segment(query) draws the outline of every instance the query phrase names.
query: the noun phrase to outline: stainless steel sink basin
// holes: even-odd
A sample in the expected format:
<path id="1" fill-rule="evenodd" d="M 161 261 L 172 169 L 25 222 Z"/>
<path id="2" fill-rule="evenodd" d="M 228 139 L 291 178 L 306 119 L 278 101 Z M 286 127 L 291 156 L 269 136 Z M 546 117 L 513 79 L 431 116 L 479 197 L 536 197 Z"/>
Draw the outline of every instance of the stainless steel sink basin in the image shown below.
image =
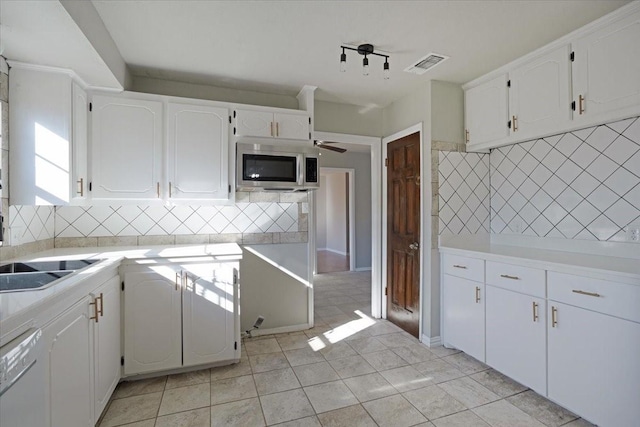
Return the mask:
<path id="1" fill-rule="evenodd" d="M 0 292 L 5 292 L 25 290 L 31 290 L 41 288 L 56 280 L 74 272 L 72 269 L 67 271 L 36 272 L 5 274 L 0 275 Z"/>
<path id="2" fill-rule="evenodd" d="M 46 287 L 53 282 L 74 272 L 85 268 L 101 260 L 97 259 L 87 259 L 85 260 L 70 260 L 48 261 L 20 262 L 0 265 L 0 292 L 13 292 L 42 289 Z"/>
<path id="3" fill-rule="evenodd" d="M 70 260 L 48 261 L 20 262 L 0 265 L 0 275 L 13 273 L 36 272 L 61 271 L 72 270 L 78 270 L 88 266 L 98 261 L 97 259 L 89 259 L 85 260 Z"/>

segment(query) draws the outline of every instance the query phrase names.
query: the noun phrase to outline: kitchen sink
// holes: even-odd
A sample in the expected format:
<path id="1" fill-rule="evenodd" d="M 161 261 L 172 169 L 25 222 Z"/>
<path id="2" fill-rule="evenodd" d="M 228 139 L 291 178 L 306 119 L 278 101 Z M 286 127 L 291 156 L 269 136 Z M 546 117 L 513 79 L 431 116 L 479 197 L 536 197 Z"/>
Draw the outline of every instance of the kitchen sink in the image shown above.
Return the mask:
<path id="1" fill-rule="evenodd" d="M 55 281 L 70 274 L 83 269 L 100 260 L 98 259 L 86 259 L 84 260 L 69 260 L 47 261 L 19 262 L 0 265 L 0 292 L 12 292 L 41 289 Z"/>

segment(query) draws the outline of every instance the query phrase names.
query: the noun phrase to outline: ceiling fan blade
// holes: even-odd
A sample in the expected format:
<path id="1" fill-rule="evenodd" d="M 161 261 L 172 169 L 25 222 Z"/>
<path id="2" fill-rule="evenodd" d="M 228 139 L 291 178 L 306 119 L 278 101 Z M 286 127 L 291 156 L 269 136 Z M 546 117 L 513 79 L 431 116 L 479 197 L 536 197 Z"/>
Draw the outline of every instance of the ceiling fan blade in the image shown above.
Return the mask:
<path id="1" fill-rule="evenodd" d="M 330 150 L 335 152 L 342 153 L 346 152 L 347 150 L 343 148 L 326 145 L 322 144 L 318 144 L 317 147 L 325 149 Z"/>

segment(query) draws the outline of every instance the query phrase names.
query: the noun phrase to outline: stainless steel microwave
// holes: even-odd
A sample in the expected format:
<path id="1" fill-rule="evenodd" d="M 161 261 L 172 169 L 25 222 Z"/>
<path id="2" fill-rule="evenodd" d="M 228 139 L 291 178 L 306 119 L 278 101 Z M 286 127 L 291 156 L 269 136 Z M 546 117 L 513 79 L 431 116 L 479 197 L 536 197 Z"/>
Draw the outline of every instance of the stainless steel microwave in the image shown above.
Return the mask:
<path id="1" fill-rule="evenodd" d="M 288 145 L 281 146 L 265 144 L 236 143 L 236 186 L 238 190 L 251 191 L 307 191 L 317 189 L 319 185 L 319 169 L 317 148 Z"/>

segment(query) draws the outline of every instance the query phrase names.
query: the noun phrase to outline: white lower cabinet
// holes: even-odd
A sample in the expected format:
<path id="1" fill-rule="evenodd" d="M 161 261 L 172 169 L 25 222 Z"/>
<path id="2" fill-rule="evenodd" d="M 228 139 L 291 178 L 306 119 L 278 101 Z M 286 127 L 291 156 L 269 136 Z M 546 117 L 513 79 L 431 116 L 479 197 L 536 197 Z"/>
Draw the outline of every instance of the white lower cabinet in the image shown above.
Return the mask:
<path id="1" fill-rule="evenodd" d="M 486 363 L 502 373 L 544 395 L 546 391 L 546 331 L 545 300 L 492 286 L 487 284 L 486 289 Z"/>
<path id="2" fill-rule="evenodd" d="M 131 265 L 124 268 L 125 289 L 124 294 L 125 308 L 124 374 L 131 375 L 239 359 L 239 322 L 237 273 L 239 265 L 237 261 L 213 262 L 204 262 L 159 264 L 151 265 Z"/>
<path id="3" fill-rule="evenodd" d="M 44 359 L 47 373 L 46 384 L 48 395 L 48 418 L 50 427 L 85 427 L 94 425 L 94 419 L 92 411 L 92 374 L 93 363 L 92 347 L 93 331 L 90 318 L 93 313 L 93 308 L 90 304 L 91 298 L 87 296 L 43 328 L 43 340 L 45 344 L 46 352 Z"/>
<path id="4" fill-rule="evenodd" d="M 443 286 L 444 290 L 444 311 L 443 316 L 445 345 L 454 347 L 481 361 L 485 361 L 485 323 L 484 284 L 477 282 L 445 274 Z"/>

